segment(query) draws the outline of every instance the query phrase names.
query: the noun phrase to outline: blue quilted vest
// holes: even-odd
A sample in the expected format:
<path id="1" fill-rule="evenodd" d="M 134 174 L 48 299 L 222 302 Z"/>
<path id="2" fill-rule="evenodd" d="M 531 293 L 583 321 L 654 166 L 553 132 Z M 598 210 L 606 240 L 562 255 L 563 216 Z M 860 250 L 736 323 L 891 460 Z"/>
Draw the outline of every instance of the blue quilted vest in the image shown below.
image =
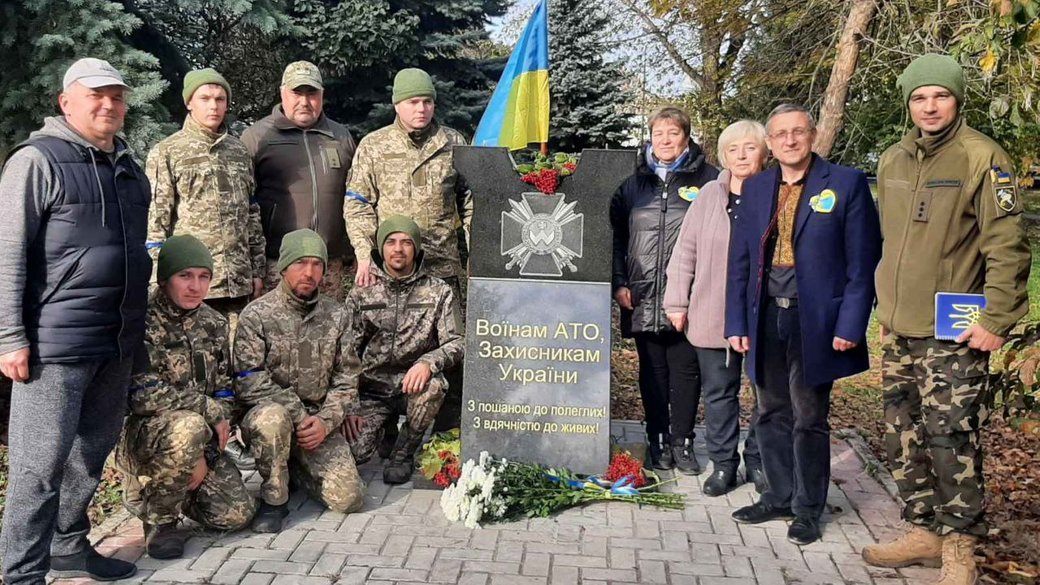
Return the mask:
<path id="1" fill-rule="evenodd" d="M 23 320 L 34 363 L 66 363 L 131 357 L 143 340 L 148 284 L 151 272 L 151 260 L 145 248 L 150 189 L 145 174 L 129 155 L 120 156 L 114 164 L 108 155 L 55 137 L 32 137 L 18 146 L 33 146 L 47 158 L 57 176 L 61 191 L 56 200 L 44 210 L 39 231 L 28 245 L 26 286 L 23 304 Z"/>

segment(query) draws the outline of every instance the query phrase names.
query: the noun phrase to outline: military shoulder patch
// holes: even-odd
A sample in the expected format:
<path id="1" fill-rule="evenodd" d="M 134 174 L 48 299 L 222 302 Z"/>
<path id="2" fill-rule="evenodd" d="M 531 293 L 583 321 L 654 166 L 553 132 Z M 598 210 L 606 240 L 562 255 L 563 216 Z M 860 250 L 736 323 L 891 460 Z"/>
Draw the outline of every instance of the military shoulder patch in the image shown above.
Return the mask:
<path id="1" fill-rule="evenodd" d="M 1009 172 L 1002 171 L 999 166 L 993 166 L 990 172 L 991 183 L 996 204 L 998 208 L 1006 213 L 1010 213 L 1015 210 L 1017 203 L 1017 187 L 1015 183 L 1013 175 Z"/>
<path id="2" fill-rule="evenodd" d="M 678 192 L 679 197 L 685 201 L 692 202 L 698 198 L 699 194 L 700 188 L 696 186 L 691 186 L 687 187 L 681 187 Z"/>

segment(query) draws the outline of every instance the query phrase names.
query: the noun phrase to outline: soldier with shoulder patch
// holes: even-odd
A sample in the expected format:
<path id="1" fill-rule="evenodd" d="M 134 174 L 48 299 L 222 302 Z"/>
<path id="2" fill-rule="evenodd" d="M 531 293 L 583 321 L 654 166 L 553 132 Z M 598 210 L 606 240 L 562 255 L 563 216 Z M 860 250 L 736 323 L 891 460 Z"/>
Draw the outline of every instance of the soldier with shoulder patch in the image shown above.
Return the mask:
<path id="1" fill-rule="evenodd" d="M 968 126 L 960 112 L 965 97 L 962 66 L 948 56 L 929 54 L 914 60 L 897 80 L 915 127 L 881 156 L 878 172 L 878 197 L 884 238 L 882 258 L 876 273 L 877 313 L 882 329 L 886 444 L 891 467 L 905 505 L 903 516 L 912 528 L 896 541 L 864 548 L 863 559 L 875 566 L 902 567 L 914 564 L 941 567 L 940 585 L 970 585 L 978 579 L 973 553 L 978 538 L 986 535 L 980 427 L 987 421 L 990 397 L 987 391 L 988 355 L 1002 347 L 1009 332 L 1028 310 L 1027 285 L 1031 256 L 1021 217 L 1022 207 L 1008 154 L 990 138 Z M 955 340 L 939 340 L 936 330 L 936 303 L 943 293 L 982 294 L 977 320 L 962 322 Z"/>
<path id="2" fill-rule="evenodd" d="M 344 430 L 357 461 L 364 462 L 371 458 L 380 442 L 388 419 L 395 427 L 399 414 L 407 417 L 389 453 L 383 476 L 386 484 L 400 484 L 410 480 L 414 466 L 414 455 L 443 402 L 448 383 L 443 372 L 462 361 L 463 348 L 460 309 L 453 289 L 442 280 L 426 274 L 420 229 L 411 218 L 393 214 L 382 222 L 377 233 L 378 252 L 373 252 L 371 271 L 376 283 L 371 286 L 354 288 L 347 296 L 347 308 L 355 316 L 350 355 L 360 355 L 358 367 L 348 379 L 360 396 L 360 412 L 345 419 Z"/>
<path id="3" fill-rule="evenodd" d="M 176 529 L 181 512 L 202 525 L 218 530 L 236 530 L 248 524 L 256 511 L 256 500 L 245 488 L 240 472 L 223 452 L 229 436 L 233 399 L 228 320 L 204 303 L 212 277 L 214 262 L 206 246 L 194 236 L 180 235 L 167 238 L 158 255 L 158 287 L 151 295 L 147 314 L 144 350 L 137 354 L 129 401 L 131 411 L 116 453 L 116 464 L 125 476 L 124 498 L 127 508 L 144 522 L 147 553 L 155 559 L 180 558 L 188 534 Z"/>
<path id="4" fill-rule="evenodd" d="M 265 241 L 260 220 L 260 209 L 255 198 L 252 157 L 243 142 L 229 133 L 225 119 L 231 97 L 230 86 L 223 76 L 212 68 L 191 71 L 185 76 L 182 96 L 189 111 L 182 129 L 157 144 L 149 154 L 146 167 L 153 194 L 148 223 L 148 246 L 154 259 L 163 243 L 169 236 L 187 234 L 199 238 L 211 252 L 214 260 L 212 279 L 206 302 L 232 321 L 233 328 L 238 315 L 250 299 L 261 295 L 266 270 Z"/>
<path id="5" fill-rule="evenodd" d="M 261 505 L 251 527 L 258 532 L 279 532 L 288 509 L 290 473 L 295 484 L 304 488 L 309 495 L 336 512 L 349 513 L 363 506 L 363 489 L 350 449 L 339 429 L 347 412 L 358 412 L 356 385 L 351 380 L 360 365 L 351 350 L 353 339 L 350 314 L 341 304 L 318 291 L 328 259 L 327 247 L 319 234 L 306 228 L 287 233 L 282 240 L 277 268 L 282 279 L 276 288 L 247 306 L 241 316 L 235 343 L 234 361 L 237 373 L 235 385 L 236 399 L 249 409 L 240 423 L 244 439 L 250 447 L 262 480 Z"/>

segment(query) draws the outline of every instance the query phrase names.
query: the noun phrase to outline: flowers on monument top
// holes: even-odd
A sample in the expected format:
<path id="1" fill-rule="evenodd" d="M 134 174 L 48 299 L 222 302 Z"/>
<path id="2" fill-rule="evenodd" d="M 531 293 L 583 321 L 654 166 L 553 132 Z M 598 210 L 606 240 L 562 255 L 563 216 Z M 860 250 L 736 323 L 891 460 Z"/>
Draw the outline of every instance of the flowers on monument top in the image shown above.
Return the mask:
<path id="1" fill-rule="evenodd" d="M 555 193 L 561 177 L 565 177 L 574 173 L 577 167 L 577 158 L 573 155 L 565 153 L 559 153 L 549 156 L 537 153 L 531 163 L 518 164 L 516 168 L 520 175 L 522 181 L 532 185 L 544 194 L 551 194 Z"/>
<path id="2" fill-rule="evenodd" d="M 484 523 L 524 516 L 529 517 L 545 517 L 567 508 L 597 501 L 621 501 L 672 509 L 683 509 L 683 494 L 658 492 L 658 488 L 664 484 L 656 475 L 643 469 L 636 460 L 626 453 L 615 455 L 614 461 L 620 461 L 614 471 L 632 471 L 632 461 L 639 465 L 638 470 L 612 481 L 594 476 L 582 476 L 565 469 L 555 469 L 503 459 L 495 459 L 485 451 L 481 453 L 477 461 L 471 460 L 466 461 L 456 482 L 445 489 L 441 497 L 441 508 L 447 519 L 453 522 L 463 522 L 468 528 L 475 528 Z M 648 477 L 653 478 L 653 483 L 648 485 Z M 641 477 L 642 488 L 636 485 Z"/>
<path id="3" fill-rule="evenodd" d="M 460 456 L 460 430 L 456 428 L 448 431 L 434 434 L 429 442 L 423 445 L 420 455 L 420 469 L 426 479 L 431 480 L 439 487 L 443 488 L 449 486 L 459 478 L 461 473 Z"/>

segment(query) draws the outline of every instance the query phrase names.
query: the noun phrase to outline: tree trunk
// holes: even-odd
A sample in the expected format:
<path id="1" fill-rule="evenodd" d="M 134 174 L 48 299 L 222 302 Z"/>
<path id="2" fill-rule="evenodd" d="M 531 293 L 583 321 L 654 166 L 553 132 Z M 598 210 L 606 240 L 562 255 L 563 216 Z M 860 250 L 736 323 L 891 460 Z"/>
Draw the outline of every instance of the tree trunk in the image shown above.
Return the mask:
<path id="1" fill-rule="evenodd" d="M 877 7 L 876 0 L 851 0 L 849 13 L 837 46 L 837 52 L 819 115 L 818 131 L 814 147 L 815 152 L 825 157 L 829 156 L 842 126 L 844 112 L 850 81 L 857 64 L 859 53 L 859 41 L 874 15 Z"/>

